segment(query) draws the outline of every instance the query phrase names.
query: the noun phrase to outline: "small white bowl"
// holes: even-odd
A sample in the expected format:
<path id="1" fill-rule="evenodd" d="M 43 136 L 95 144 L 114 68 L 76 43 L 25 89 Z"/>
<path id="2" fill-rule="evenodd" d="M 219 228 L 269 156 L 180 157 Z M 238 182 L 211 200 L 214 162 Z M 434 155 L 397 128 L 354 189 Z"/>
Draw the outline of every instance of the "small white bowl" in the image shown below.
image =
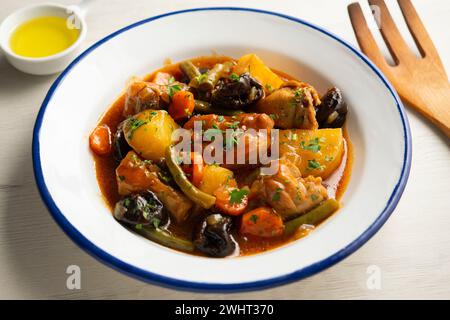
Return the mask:
<path id="1" fill-rule="evenodd" d="M 101 40 L 80 55 L 58 78 L 48 92 L 36 121 L 33 140 L 33 158 L 36 181 L 43 199 L 55 220 L 72 239 L 85 250 L 105 263 L 125 273 L 150 282 L 192 290 L 234 291 L 255 289 L 277 285 L 300 279 L 320 271 L 338 262 L 359 248 L 378 231 L 396 207 L 407 181 L 411 162 L 411 138 L 407 119 L 402 105 L 395 91 L 378 69 L 363 55 L 349 44 L 325 30 L 302 20 L 277 13 L 245 8 L 202 8 L 175 12 L 147 19 L 122 29 Z M 343 207 L 308 236 L 273 250 L 252 256 L 217 259 L 195 256 L 172 250 L 144 238 L 126 229 L 115 220 L 102 198 L 95 175 L 94 162 L 88 144 L 89 134 L 96 125 L 99 118 L 123 90 L 127 79 L 134 75 L 144 75 L 162 66 L 167 57 L 177 61 L 203 55 L 210 55 L 212 51 L 234 57 L 253 52 L 259 55 L 268 65 L 312 84 L 322 93 L 334 85 L 341 89 L 349 106 L 347 127 L 354 148 L 355 160 L 349 185 L 342 199 Z"/>
<path id="2" fill-rule="evenodd" d="M 10 14 L 0 25 L 0 46 L 10 64 L 19 70 L 26 73 L 37 75 L 44 75 L 53 74 L 61 71 L 80 53 L 81 45 L 85 38 L 87 30 L 87 26 L 85 22 L 82 8 L 75 6 L 65 6 L 57 4 L 40 4 L 26 7 Z M 12 51 L 10 45 L 10 39 L 12 34 L 17 27 L 28 20 L 42 16 L 54 16 L 73 19 L 77 24 L 80 29 L 80 33 L 78 38 L 75 43 L 65 50 L 56 54 L 46 57 L 37 58 L 25 57 L 17 54 Z"/>

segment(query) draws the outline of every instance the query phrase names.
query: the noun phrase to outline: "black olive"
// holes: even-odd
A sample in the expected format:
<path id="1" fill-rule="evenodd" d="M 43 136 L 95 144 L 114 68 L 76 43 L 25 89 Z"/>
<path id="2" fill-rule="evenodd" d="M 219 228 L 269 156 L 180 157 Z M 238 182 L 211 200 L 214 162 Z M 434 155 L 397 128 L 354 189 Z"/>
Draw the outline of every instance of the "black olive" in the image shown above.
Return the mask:
<path id="1" fill-rule="evenodd" d="M 123 199 L 116 203 L 114 211 L 114 217 L 118 220 L 133 225 L 141 224 L 146 225 L 152 224 L 157 227 L 160 225 L 163 220 L 166 220 L 167 213 L 163 209 L 163 205 L 154 193 L 150 191 L 143 192 L 145 193 L 132 195 Z"/>
<path id="2" fill-rule="evenodd" d="M 236 109 L 242 109 L 257 102 L 264 97 L 264 91 L 261 84 L 247 73 L 240 76 L 234 75 L 230 78 L 224 78 L 219 80 L 212 92 L 211 101 L 212 105 L 218 107 Z"/>
<path id="3" fill-rule="evenodd" d="M 116 160 L 120 162 L 132 148 L 129 145 L 125 138 L 125 135 L 123 130 L 126 120 L 119 124 L 119 125 L 113 139 L 114 155 L 116 159 Z"/>
<path id="4" fill-rule="evenodd" d="M 232 219 L 217 213 L 213 213 L 205 217 L 201 222 L 198 229 L 194 235 L 194 246 L 200 251 L 212 257 L 224 257 L 233 253 L 236 249 L 236 243 L 230 233 Z"/>
<path id="5" fill-rule="evenodd" d="M 345 122 L 348 109 L 347 105 L 343 98 L 341 91 L 338 88 L 334 87 L 329 89 L 326 94 L 322 98 L 322 103 L 316 107 L 316 118 L 320 128 L 337 128 L 342 127 Z"/>

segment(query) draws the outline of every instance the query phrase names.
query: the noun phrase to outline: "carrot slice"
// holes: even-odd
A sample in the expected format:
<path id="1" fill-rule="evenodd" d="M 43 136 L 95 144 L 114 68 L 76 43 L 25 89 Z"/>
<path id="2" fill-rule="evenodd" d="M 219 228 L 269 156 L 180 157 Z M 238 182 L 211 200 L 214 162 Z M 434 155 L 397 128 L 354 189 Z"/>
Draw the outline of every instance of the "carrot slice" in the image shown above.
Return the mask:
<path id="1" fill-rule="evenodd" d="M 112 148 L 112 141 L 110 128 L 106 125 L 100 125 L 95 128 L 91 134 L 89 138 L 90 147 L 93 152 L 99 155 L 106 155 L 110 153 Z"/>
<path id="2" fill-rule="evenodd" d="M 192 161 L 192 183 L 197 187 L 199 187 L 203 178 L 204 172 L 204 166 L 203 159 L 201 155 L 197 153 L 191 153 Z"/>
<path id="3" fill-rule="evenodd" d="M 244 214 L 241 222 L 240 233 L 246 235 L 250 235 L 262 237 L 273 237 L 282 235 L 284 231 L 284 226 L 282 218 L 270 208 L 266 207 L 260 207 Z"/>
<path id="4" fill-rule="evenodd" d="M 191 116 L 194 110 L 195 104 L 194 96 L 191 92 L 185 91 L 178 91 L 172 96 L 172 100 L 170 105 L 168 111 L 171 117 L 175 120 L 181 120 L 187 118 Z"/>
<path id="5" fill-rule="evenodd" d="M 217 189 L 214 193 L 216 197 L 216 201 L 215 205 L 217 209 L 226 214 L 230 215 L 237 216 L 243 213 L 246 209 L 248 205 L 248 189 L 239 189 L 235 187 L 231 187 L 237 185 L 234 179 L 231 179 L 227 186 L 223 186 Z"/>

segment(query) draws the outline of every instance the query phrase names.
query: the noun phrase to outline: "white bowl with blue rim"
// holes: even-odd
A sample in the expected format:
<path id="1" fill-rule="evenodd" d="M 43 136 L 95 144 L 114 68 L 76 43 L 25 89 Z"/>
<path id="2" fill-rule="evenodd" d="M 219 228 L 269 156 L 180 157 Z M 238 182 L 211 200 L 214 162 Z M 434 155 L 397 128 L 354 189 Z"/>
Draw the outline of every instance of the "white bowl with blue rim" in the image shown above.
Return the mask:
<path id="1" fill-rule="evenodd" d="M 191 290 L 236 291 L 269 287 L 295 281 L 316 273 L 342 260 L 360 247 L 379 230 L 394 210 L 404 189 L 409 173 L 411 161 L 411 139 L 408 122 L 400 100 L 392 87 L 378 69 L 356 49 L 338 37 L 319 27 L 299 19 L 272 12 L 242 8 L 202 8 L 174 12 L 147 19 L 124 28 L 99 41 L 79 56 L 58 78 L 49 90 L 36 120 L 33 142 L 33 161 L 36 180 L 42 197 L 54 219 L 75 243 L 104 263 L 129 275 L 152 283 Z M 160 67 L 167 58 L 177 61 L 203 55 L 208 55 L 213 52 L 234 57 L 256 52 L 268 65 L 310 83 L 321 92 L 334 85 L 342 90 L 350 108 L 347 124 L 355 155 L 352 176 L 342 200 L 343 207 L 308 236 L 279 248 L 252 256 L 218 259 L 195 256 L 172 250 L 145 239 L 129 231 L 116 222 L 104 202 L 96 180 L 93 158 L 88 147 L 88 136 L 101 116 L 122 91 L 127 80 L 134 75 L 142 76 Z"/>

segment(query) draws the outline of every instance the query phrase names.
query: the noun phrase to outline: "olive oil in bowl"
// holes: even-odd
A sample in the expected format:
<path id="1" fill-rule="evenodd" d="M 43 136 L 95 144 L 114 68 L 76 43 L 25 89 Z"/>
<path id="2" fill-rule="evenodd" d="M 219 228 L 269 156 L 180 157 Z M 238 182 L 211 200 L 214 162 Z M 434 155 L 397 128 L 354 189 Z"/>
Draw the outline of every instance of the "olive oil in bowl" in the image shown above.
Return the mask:
<path id="1" fill-rule="evenodd" d="M 53 16 L 44 16 L 42 17 L 34 18 L 19 25 L 13 32 L 10 39 L 10 45 L 11 49 L 15 54 L 26 57 L 37 58 L 47 57 L 56 54 L 65 50 L 74 44 L 80 35 L 80 29 L 69 29 L 66 22 L 66 18 Z"/>

